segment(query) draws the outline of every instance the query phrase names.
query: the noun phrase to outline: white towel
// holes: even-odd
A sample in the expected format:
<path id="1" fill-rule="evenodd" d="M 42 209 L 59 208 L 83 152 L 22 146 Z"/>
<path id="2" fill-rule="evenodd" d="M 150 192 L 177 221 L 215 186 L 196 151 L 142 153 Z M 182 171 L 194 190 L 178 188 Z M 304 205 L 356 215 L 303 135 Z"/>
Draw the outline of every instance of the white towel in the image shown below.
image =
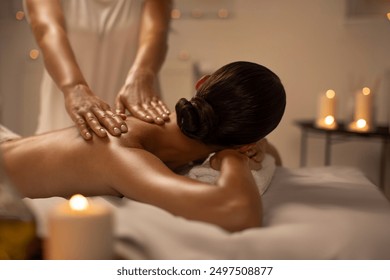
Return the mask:
<path id="1" fill-rule="evenodd" d="M 257 186 L 261 196 L 265 193 L 271 181 L 274 174 L 276 167 L 275 160 L 270 154 L 266 154 L 262 163 L 262 168 L 259 170 L 252 170 L 252 174 L 255 180 Z M 191 178 L 204 182 L 211 183 L 215 183 L 218 177 L 220 172 L 210 167 L 209 157 L 202 165 L 195 166 L 188 171 L 185 175 Z"/>
<path id="2" fill-rule="evenodd" d="M 12 140 L 21 138 L 21 136 L 15 133 L 9 129 L 4 126 L 0 124 L 0 144 L 4 142 Z"/>

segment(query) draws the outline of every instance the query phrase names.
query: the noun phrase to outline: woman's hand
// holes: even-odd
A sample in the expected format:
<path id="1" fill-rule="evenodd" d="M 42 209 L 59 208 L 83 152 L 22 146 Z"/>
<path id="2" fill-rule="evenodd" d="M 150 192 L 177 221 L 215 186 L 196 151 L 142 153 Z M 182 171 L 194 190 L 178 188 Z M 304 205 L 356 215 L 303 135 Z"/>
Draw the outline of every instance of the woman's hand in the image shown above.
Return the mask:
<path id="1" fill-rule="evenodd" d="M 262 161 L 263 161 L 266 154 L 267 147 L 268 143 L 266 139 L 264 138 L 252 145 L 249 145 L 247 149 L 245 151 L 241 151 L 241 153 L 246 155 L 250 160 L 250 168 L 253 170 L 260 170 L 262 167 Z"/>
<path id="2" fill-rule="evenodd" d="M 86 140 L 92 139 L 91 129 L 98 137 L 107 137 L 107 131 L 114 136 L 119 136 L 128 130 L 126 123 L 124 122 L 124 118 L 112 112 L 110 106 L 92 93 L 88 86 L 84 85 L 78 85 L 66 90 L 65 101 L 66 110 L 76 125 L 82 137 Z"/>
<path id="3" fill-rule="evenodd" d="M 223 159 L 233 157 L 245 159 L 249 162 L 249 166 L 251 170 L 260 170 L 262 167 L 262 162 L 266 154 L 267 146 L 268 146 L 268 142 L 265 138 L 260 140 L 254 144 L 250 145 L 246 145 L 238 149 L 226 149 L 218 152 L 213 155 L 210 159 L 210 164 L 213 169 L 220 170 L 221 164 Z"/>
<path id="4" fill-rule="evenodd" d="M 150 72 L 141 71 L 137 71 L 130 75 L 125 84 L 121 89 L 117 96 L 116 103 L 116 112 L 119 113 L 124 114 L 127 109 L 134 117 L 150 123 L 163 124 L 168 121 L 170 112 L 165 104 L 161 100 L 157 89 L 158 81 L 154 74 Z"/>

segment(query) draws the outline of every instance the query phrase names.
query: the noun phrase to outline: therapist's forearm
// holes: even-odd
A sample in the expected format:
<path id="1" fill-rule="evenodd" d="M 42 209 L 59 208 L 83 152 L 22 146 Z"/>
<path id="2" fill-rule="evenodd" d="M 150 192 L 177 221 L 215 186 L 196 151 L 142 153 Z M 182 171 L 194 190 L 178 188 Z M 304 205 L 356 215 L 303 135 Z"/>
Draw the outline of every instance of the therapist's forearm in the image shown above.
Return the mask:
<path id="1" fill-rule="evenodd" d="M 87 85 L 87 84 L 79 68 L 66 36 L 62 30 L 58 30 L 54 31 L 50 31 L 41 38 L 38 43 L 43 52 L 45 67 L 57 85 L 65 95 L 68 89 L 78 85 Z M 54 33 L 56 34 L 49 34 Z"/>
<path id="2" fill-rule="evenodd" d="M 163 64 L 167 53 L 168 47 L 167 43 L 170 21 L 170 13 L 172 5 L 172 1 L 168 0 L 149 0 L 145 2 L 142 17 L 138 49 L 135 60 L 128 74 L 128 80 L 132 79 L 134 74 L 144 74 L 157 75 Z"/>
<path id="3" fill-rule="evenodd" d="M 161 68 L 164 62 L 168 48 L 164 34 L 159 34 L 154 37 L 151 34 L 150 38 L 146 38 L 144 42 L 142 42 L 138 50 L 136 58 L 132 66 L 129 71 L 128 76 L 129 80 L 135 73 L 144 74 L 148 74 L 157 75 Z"/>
<path id="4" fill-rule="evenodd" d="M 45 66 L 47 70 L 59 88 L 66 94 L 68 88 L 78 85 L 86 85 L 86 82 L 78 65 L 67 35 L 64 21 L 61 9 L 57 2 L 50 0 L 43 3 L 36 3 L 30 0 L 27 4 L 31 21 L 32 30 L 36 40 L 42 52 Z"/>

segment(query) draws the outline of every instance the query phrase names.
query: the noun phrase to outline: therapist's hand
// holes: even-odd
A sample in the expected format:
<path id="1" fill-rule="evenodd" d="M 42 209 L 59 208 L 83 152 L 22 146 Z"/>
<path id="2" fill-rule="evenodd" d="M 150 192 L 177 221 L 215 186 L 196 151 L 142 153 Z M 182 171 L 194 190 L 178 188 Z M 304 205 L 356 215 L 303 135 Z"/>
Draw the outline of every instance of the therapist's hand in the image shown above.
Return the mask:
<path id="1" fill-rule="evenodd" d="M 132 115 L 137 118 L 150 123 L 163 124 L 168 121 L 170 112 L 164 102 L 161 101 L 159 92 L 157 88 L 158 81 L 154 74 L 140 71 L 141 72 L 134 73 L 129 76 L 124 85 L 119 92 L 116 99 L 116 112 L 120 114 L 125 114 L 126 109 Z"/>
<path id="2" fill-rule="evenodd" d="M 94 133 L 100 137 L 107 137 L 107 131 L 114 136 L 119 136 L 123 133 L 127 132 L 128 129 L 124 120 L 124 118 L 112 112 L 110 106 L 95 95 L 93 93 L 87 85 L 77 85 L 73 87 L 65 90 L 65 106 L 68 113 L 73 121 L 76 125 L 82 137 L 86 140 L 92 139 Z"/>

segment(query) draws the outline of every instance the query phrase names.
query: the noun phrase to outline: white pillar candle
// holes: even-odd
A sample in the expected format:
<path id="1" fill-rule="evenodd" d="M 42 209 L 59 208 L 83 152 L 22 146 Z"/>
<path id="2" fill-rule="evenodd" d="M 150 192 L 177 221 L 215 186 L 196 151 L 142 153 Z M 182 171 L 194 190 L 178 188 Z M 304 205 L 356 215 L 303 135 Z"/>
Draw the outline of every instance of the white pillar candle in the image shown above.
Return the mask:
<path id="1" fill-rule="evenodd" d="M 360 119 L 364 119 L 365 120 L 367 124 L 371 124 L 372 114 L 372 94 L 369 88 L 366 87 L 357 93 L 356 98 L 355 120 L 356 121 Z"/>
<path id="2" fill-rule="evenodd" d="M 318 109 L 318 113 L 316 122 L 316 126 L 321 128 L 330 129 L 334 129 L 337 127 L 336 116 L 336 92 L 330 89 L 326 91 L 327 92 L 321 94 L 319 100 Z"/>
<path id="3" fill-rule="evenodd" d="M 65 203 L 58 205 L 49 216 L 48 223 L 48 238 L 45 247 L 45 258 L 49 259 L 76 260 L 89 259 L 93 260 L 100 259 L 113 259 L 113 218 L 112 213 L 109 208 L 101 204 L 88 200 L 81 195 L 75 195 L 70 200 Z"/>
<path id="4" fill-rule="evenodd" d="M 373 95 L 371 91 L 368 87 L 364 87 L 364 88 L 356 93 L 355 98 L 355 105 L 354 118 L 353 122 L 349 126 L 349 130 L 359 131 L 363 132 L 368 131 L 373 128 L 372 127 L 373 99 Z"/>

